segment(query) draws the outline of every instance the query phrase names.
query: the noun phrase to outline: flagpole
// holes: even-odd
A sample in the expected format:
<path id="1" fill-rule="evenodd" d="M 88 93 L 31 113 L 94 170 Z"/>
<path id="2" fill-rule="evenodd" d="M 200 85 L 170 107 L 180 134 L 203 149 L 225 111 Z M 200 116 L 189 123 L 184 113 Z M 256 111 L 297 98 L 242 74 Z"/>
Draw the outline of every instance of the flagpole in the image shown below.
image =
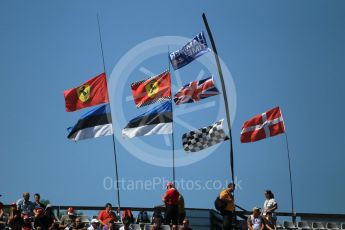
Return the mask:
<path id="1" fill-rule="evenodd" d="M 296 222 L 296 218 L 294 210 L 294 206 L 293 189 L 292 181 L 291 164 L 290 155 L 288 139 L 287 134 L 285 129 L 284 135 L 285 133 L 286 145 L 287 149 L 288 163 L 289 172 L 290 186 L 291 205 L 292 218 L 292 222 L 294 223 Z"/>
<path id="2" fill-rule="evenodd" d="M 118 204 L 118 215 L 120 212 L 120 206 L 121 208 L 120 201 L 120 196 L 119 185 L 118 170 L 117 157 L 115 139 L 115 134 L 113 122 L 112 123 L 113 134 L 112 136 L 113 150 L 115 163 L 116 181 L 117 198 Z M 99 15 L 97 14 L 98 29 L 99 35 L 100 44 L 102 57 L 103 69 L 104 73 L 106 74 L 105 60 L 104 56 L 103 45 L 102 40 L 100 23 L 99 19 Z M 109 99 L 108 97 L 110 109 L 111 111 L 111 104 Z"/>
<path id="3" fill-rule="evenodd" d="M 234 178 L 234 163 L 233 148 L 232 137 L 231 126 L 231 122 L 229 108 L 226 90 L 225 85 L 225 83 L 221 67 L 219 58 L 214 40 L 209 26 L 207 20 L 205 13 L 202 14 L 203 21 L 210 39 L 215 58 L 218 70 L 219 75 L 221 82 L 224 99 L 225 108 L 228 126 L 229 131 L 230 143 L 230 162 L 231 174 L 232 182 L 235 183 Z"/>
<path id="4" fill-rule="evenodd" d="M 173 160 L 173 182 L 175 185 L 175 178 L 176 180 L 175 173 L 175 153 L 174 136 L 174 122 L 172 120 L 172 144 Z M 170 66 L 169 51 L 170 53 L 169 49 L 169 45 L 168 48 L 168 71 L 170 75 Z M 173 117 L 173 107 L 172 98 L 171 99 L 171 103 L 172 115 L 172 119 Z M 172 86 L 171 78 L 171 74 L 170 77 L 170 85 Z M 171 86 L 170 89 L 170 93 L 171 97 L 172 97 Z"/>

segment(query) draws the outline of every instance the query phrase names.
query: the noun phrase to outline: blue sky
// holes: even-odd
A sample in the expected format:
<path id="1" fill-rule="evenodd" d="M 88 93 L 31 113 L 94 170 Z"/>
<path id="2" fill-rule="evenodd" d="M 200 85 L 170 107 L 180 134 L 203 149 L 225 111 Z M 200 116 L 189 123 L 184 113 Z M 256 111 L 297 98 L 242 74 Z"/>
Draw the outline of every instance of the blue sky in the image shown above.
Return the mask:
<path id="1" fill-rule="evenodd" d="M 229 72 L 226 76 L 226 85 L 231 106 L 233 140 L 235 157 L 235 174 L 240 186 L 236 193 L 236 203 L 248 209 L 263 205 L 265 188 L 275 192 L 280 211 L 290 211 L 290 203 L 286 143 L 283 135 L 250 144 L 241 144 L 239 137 L 242 123 L 255 115 L 280 105 L 284 116 L 290 147 L 296 212 L 343 213 L 345 186 L 341 179 L 345 173 L 343 149 L 345 124 L 344 94 L 345 34 L 345 3 L 341 1 L 272 1 L 198 1 L 171 2 L 165 1 L 126 1 L 75 1 L 1 1 L 0 6 L 0 67 L 2 89 L 0 93 L 2 129 L 0 142 L 2 163 L 0 174 L 2 201 L 7 203 L 17 200 L 24 191 L 41 193 L 42 198 L 58 205 L 104 205 L 107 201 L 116 204 L 116 192 L 112 187 L 115 170 L 111 136 L 75 143 L 68 140 L 66 128 L 74 123 L 85 110 L 73 113 L 65 113 L 63 91 L 78 85 L 103 71 L 99 42 L 96 15 L 100 14 L 105 59 L 116 138 L 119 167 L 119 177 L 124 179 L 127 187 L 133 181 L 171 180 L 172 168 L 153 165 L 157 162 L 171 163 L 170 137 L 159 136 L 122 140 L 120 131 L 130 119 L 144 112 L 147 108 L 136 109 L 130 98 L 130 82 L 147 78 L 149 72 L 157 74 L 167 69 L 167 58 L 162 49 L 176 49 L 183 39 L 191 39 L 204 28 L 201 16 L 205 11 L 220 55 Z M 176 115 L 175 134 L 176 155 L 180 162 L 196 162 L 176 168 L 176 178 L 189 182 L 189 188 L 179 189 L 185 197 L 186 207 L 213 208 L 214 197 L 230 178 L 228 142 L 194 155 L 186 155 L 181 149 L 181 136 L 192 127 L 200 128 L 225 117 L 222 96 L 207 99 L 197 104 L 173 108 Z M 212 54 L 209 53 L 172 74 L 174 89 L 195 79 L 213 74 L 217 85 L 221 89 Z M 121 190 L 121 204 L 127 206 L 150 207 L 161 204 L 162 186 Z M 204 188 L 208 181 L 216 181 L 212 189 L 196 189 L 196 182 Z M 141 43 L 148 49 L 139 50 Z M 139 153 L 145 161 L 138 158 Z"/>

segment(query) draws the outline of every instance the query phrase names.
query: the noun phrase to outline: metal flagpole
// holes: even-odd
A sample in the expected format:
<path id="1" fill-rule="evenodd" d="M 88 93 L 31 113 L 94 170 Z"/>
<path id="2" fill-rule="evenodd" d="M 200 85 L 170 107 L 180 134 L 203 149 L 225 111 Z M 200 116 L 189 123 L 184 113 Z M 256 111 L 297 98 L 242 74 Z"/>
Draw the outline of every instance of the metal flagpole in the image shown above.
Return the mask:
<path id="1" fill-rule="evenodd" d="M 175 153 L 174 136 L 174 124 L 173 119 L 172 120 L 172 144 L 173 160 L 173 182 L 175 185 Z M 170 75 L 170 63 L 169 54 L 170 50 L 169 52 L 169 46 L 168 49 L 168 71 Z M 171 104 L 172 114 L 172 118 L 173 118 L 173 107 L 172 98 L 171 99 Z M 171 98 L 172 96 L 171 87 L 170 86 L 170 90 Z M 170 85 L 172 85 L 171 82 L 171 74 L 170 77 Z"/>
<path id="2" fill-rule="evenodd" d="M 113 148 L 115 162 L 116 180 L 117 197 L 118 205 L 118 215 L 120 212 L 120 206 L 121 208 L 120 202 L 120 198 L 119 183 L 118 172 L 117 157 L 115 141 L 115 134 L 113 122 L 112 121 L 113 136 L 112 134 Z M 99 16 L 97 13 L 97 18 L 98 26 L 99 36 L 101 51 L 102 56 L 103 66 L 104 73 L 106 73 L 105 62 L 103 48 L 101 32 L 100 24 L 99 20 Z M 109 98 L 108 97 L 110 109 L 111 107 L 111 106 Z"/>
<path id="3" fill-rule="evenodd" d="M 234 165 L 233 146 L 232 141 L 231 122 L 229 108 L 226 90 L 225 85 L 225 83 L 221 67 L 217 51 L 210 28 L 207 21 L 205 13 L 203 13 L 202 16 L 209 38 L 211 42 L 212 47 L 215 57 L 219 75 L 221 82 L 224 99 L 225 107 L 226 114 L 229 132 L 230 142 L 230 162 L 231 174 L 232 182 L 235 183 L 234 178 Z"/>
<path id="4" fill-rule="evenodd" d="M 293 224 L 294 223 L 296 222 L 296 218 L 294 210 L 294 206 L 293 191 L 292 179 L 291 168 L 290 154 L 288 140 L 287 134 L 285 129 L 284 135 L 285 133 L 286 143 L 287 150 L 288 162 L 289 171 L 290 187 L 291 204 L 292 220 Z"/>

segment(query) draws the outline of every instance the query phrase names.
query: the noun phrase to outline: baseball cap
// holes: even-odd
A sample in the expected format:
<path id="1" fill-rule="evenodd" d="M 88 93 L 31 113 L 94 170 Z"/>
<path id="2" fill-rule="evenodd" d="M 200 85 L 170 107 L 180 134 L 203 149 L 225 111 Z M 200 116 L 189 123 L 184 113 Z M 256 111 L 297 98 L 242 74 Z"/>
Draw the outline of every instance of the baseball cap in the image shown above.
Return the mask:
<path id="1" fill-rule="evenodd" d="M 261 209 L 255 206 L 252 210 L 253 211 L 259 210 Z"/>
<path id="2" fill-rule="evenodd" d="M 96 219 L 92 219 L 91 221 L 91 225 L 93 223 L 98 223 L 100 222 Z"/>
<path id="3" fill-rule="evenodd" d="M 67 214 L 70 215 L 74 215 L 74 208 L 73 207 L 69 207 L 67 211 Z"/>
<path id="4" fill-rule="evenodd" d="M 166 184 L 167 188 L 169 186 L 173 186 L 173 183 L 171 182 L 167 182 L 167 186 Z"/>

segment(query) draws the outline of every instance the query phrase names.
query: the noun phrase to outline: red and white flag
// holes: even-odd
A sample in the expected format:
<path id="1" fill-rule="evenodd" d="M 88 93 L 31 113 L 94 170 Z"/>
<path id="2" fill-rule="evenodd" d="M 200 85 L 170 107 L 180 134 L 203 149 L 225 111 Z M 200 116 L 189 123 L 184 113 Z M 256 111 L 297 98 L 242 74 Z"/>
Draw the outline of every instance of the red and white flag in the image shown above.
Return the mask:
<path id="1" fill-rule="evenodd" d="M 241 142 L 244 143 L 253 142 L 258 141 L 262 139 L 280 134 L 285 132 L 285 128 L 283 119 L 281 111 L 279 107 L 277 107 L 272 109 L 261 114 L 257 115 L 251 119 L 245 122 L 242 128 L 241 135 Z"/>

